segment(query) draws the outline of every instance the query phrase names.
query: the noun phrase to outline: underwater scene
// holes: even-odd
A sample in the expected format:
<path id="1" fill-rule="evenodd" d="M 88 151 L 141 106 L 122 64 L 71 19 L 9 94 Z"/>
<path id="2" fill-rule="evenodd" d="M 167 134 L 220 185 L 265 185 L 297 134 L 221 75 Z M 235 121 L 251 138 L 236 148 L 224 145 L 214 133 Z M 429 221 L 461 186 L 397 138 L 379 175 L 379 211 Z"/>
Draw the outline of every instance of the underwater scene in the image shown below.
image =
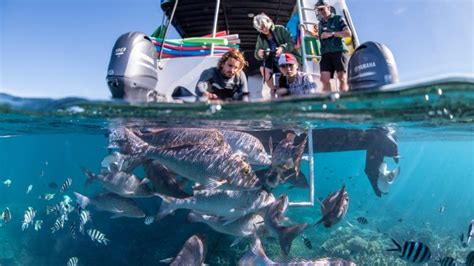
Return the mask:
<path id="1" fill-rule="evenodd" d="M 73 98 L 59 100 L 19 98 L 0 93 L 0 265 L 216 265 L 474 265 L 474 259 L 474 83 L 448 83 L 424 84 L 398 91 L 357 93 L 240 104 L 163 104 L 133 105 L 123 102 L 104 102 Z"/>

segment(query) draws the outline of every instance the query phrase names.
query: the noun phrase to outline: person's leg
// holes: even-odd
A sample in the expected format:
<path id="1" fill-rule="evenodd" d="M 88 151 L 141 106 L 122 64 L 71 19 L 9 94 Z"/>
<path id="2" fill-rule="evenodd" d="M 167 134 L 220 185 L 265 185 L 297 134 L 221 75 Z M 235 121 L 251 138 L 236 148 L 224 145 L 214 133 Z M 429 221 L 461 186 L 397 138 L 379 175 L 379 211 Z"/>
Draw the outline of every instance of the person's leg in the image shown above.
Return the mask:
<path id="1" fill-rule="evenodd" d="M 343 92 L 347 92 L 348 91 L 347 74 L 345 71 L 339 71 L 337 72 L 337 76 L 339 83 L 339 91 Z"/>
<path id="2" fill-rule="evenodd" d="M 322 71 L 324 72 L 321 72 L 321 77 L 320 77 L 322 85 L 323 85 L 322 91 L 325 92 L 330 92 L 331 90 L 330 80 L 331 78 L 331 72 L 326 71 Z"/>
<path id="3" fill-rule="evenodd" d="M 272 75 L 273 73 L 271 69 L 266 67 L 262 67 L 264 66 L 260 67 L 260 72 L 266 84 L 271 90 L 272 94 L 274 94 L 274 92 L 276 89 L 273 83 Z"/>
<path id="4" fill-rule="evenodd" d="M 339 82 L 339 91 L 343 92 L 347 92 L 348 91 L 347 72 L 347 58 L 345 54 L 346 53 L 340 53 L 336 54 L 336 55 L 333 62 L 334 62 L 335 69 L 337 73 L 337 78 Z"/>
<path id="5" fill-rule="evenodd" d="M 321 73 L 320 79 L 323 86 L 322 91 L 325 92 L 329 92 L 331 91 L 331 87 L 330 80 L 334 71 L 334 68 L 331 61 L 331 54 L 329 53 L 325 53 L 327 54 L 323 54 L 320 63 L 320 75 Z"/>

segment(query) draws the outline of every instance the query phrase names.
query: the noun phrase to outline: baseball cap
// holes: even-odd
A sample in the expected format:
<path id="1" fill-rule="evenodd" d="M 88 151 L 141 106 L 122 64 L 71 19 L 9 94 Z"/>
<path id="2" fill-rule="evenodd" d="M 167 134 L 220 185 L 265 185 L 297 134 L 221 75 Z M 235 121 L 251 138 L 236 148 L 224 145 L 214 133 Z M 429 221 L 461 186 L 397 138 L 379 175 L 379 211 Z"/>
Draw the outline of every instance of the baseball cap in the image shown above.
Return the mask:
<path id="1" fill-rule="evenodd" d="M 283 53 L 279 58 L 278 62 L 279 66 L 287 64 L 296 64 L 297 62 L 295 56 L 289 53 Z"/>
<path id="2" fill-rule="evenodd" d="M 315 7 L 316 9 L 324 6 L 329 6 L 329 2 L 326 0 L 319 0 L 315 5 Z"/>

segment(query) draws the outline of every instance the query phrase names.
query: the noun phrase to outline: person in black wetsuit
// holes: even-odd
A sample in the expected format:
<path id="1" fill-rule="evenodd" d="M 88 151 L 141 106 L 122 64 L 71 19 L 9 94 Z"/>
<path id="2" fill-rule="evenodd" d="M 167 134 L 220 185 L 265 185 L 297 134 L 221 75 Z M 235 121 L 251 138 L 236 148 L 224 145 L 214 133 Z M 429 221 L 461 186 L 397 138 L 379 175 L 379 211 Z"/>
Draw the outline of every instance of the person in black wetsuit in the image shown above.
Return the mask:
<path id="1" fill-rule="evenodd" d="M 242 70 L 247 64 L 242 53 L 236 49 L 232 49 L 224 54 L 219 61 L 217 67 L 210 68 L 203 71 L 196 85 L 195 90 L 196 95 L 202 99 L 209 100 L 239 100 L 248 101 L 248 94 L 249 94 L 246 75 Z"/>

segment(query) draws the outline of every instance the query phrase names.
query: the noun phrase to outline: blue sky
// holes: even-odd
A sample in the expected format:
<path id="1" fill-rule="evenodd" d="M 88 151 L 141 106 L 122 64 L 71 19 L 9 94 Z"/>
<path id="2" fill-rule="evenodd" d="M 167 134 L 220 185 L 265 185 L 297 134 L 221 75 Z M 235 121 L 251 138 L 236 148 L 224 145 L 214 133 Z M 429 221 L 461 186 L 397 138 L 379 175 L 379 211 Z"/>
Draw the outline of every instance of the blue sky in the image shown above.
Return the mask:
<path id="1" fill-rule="evenodd" d="M 162 13 L 157 0 L 0 0 L 0 91 L 19 96 L 44 97 L 54 97 L 77 96 L 95 99 L 106 99 L 110 97 L 105 81 L 106 70 L 114 42 L 122 34 L 129 31 L 140 31 L 151 34 L 161 22 Z M 392 51 L 397 62 L 401 81 L 409 81 L 449 73 L 474 73 L 474 0 L 346 0 L 348 5 L 361 42 L 372 40 L 386 44 Z"/>

